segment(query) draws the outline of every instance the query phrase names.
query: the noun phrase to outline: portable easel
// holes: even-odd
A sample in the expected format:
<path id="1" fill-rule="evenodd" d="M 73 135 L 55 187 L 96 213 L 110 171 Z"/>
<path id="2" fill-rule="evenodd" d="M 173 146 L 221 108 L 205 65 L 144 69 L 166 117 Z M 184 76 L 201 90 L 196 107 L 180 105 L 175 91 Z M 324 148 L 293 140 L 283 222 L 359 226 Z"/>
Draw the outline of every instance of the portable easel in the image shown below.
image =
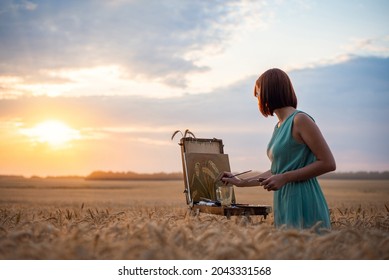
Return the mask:
<path id="1" fill-rule="evenodd" d="M 222 157 L 222 161 L 227 164 L 225 168 L 228 170 L 217 170 L 220 172 L 225 171 L 229 171 L 229 165 L 228 155 L 224 153 L 222 140 L 214 138 L 210 139 L 200 138 L 195 138 L 191 132 L 188 133 L 194 137 L 186 137 L 188 131 L 187 130 L 184 136 L 180 139 L 181 153 L 185 186 L 184 192 L 186 196 L 186 201 L 189 208 L 193 213 L 198 214 L 201 212 L 206 213 L 225 216 L 229 218 L 232 216 L 239 216 L 262 215 L 265 219 L 272 210 L 271 206 L 254 205 L 244 204 L 238 204 L 235 199 L 235 195 L 233 193 L 232 206 L 222 206 L 215 201 L 215 187 L 211 182 L 208 193 L 203 191 L 199 196 L 199 192 L 193 178 L 201 177 L 200 174 L 194 174 L 190 179 L 190 175 L 194 173 L 193 168 L 196 168 L 190 160 L 194 157 L 206 159 L 209 159 Z M 203 166 L 204 171 L 207 171 L 208 176 L 209 171 Z M 175 132 L 172 137 L 172 140 L 174 138 Z"/>

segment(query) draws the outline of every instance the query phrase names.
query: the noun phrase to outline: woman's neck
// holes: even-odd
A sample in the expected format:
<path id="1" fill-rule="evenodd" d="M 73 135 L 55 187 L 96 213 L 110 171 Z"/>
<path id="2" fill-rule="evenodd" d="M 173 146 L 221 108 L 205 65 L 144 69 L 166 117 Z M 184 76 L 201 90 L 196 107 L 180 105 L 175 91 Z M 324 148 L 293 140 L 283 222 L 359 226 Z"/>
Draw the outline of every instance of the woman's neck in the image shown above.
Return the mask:
<path id="1" fill-rule="evenodd" d="M 292 107 L 282 107 L 284 108 L 279 108 L 274 110 L 274 112 L 278 118 L 279 122 L 278 123 L 278 127 L 292 114 L 296 111 L 296 109 Z"/>

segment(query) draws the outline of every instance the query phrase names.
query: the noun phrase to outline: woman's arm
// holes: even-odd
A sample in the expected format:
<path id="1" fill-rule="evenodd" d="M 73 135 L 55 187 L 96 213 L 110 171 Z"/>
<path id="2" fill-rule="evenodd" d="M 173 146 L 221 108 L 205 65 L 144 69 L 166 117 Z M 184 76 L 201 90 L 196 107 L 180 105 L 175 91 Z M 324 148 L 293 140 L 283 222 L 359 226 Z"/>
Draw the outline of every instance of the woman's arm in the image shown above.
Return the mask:
<path id="1" fill-rule="evenodd" d="M 336 169 L 336 164 L 331 151 L 319 129 L 315 122 L 310 117 L 305 114 L 297 114 L 294 119 L 292 135 L 297 142 L 304 143 L 307 145 L 316 157 L 316 161 L 302 168 L 280 174 L 274 175 L 263 181 L 262 184 L 266 190 L 277 190 L 287 183 L 297 181 L 303 181 L 318 176 Z"/>

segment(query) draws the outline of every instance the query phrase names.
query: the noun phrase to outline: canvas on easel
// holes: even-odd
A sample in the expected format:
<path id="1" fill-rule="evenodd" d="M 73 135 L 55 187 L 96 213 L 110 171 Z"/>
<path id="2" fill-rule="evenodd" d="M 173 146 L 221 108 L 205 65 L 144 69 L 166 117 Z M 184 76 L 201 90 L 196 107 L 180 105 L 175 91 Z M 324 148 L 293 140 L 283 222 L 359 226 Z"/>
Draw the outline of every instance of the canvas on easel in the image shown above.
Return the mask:
<path id="1" fill-rule="evenodd" d="M 219 177 L 222 172 L 226 171 L 230 171 L 230 167 L 228 155 L 226 154 L 198 153 L 185 153 L 184 158 L 186 165 L 189 186 L 190 196 L 192 201 L 196 202 L 200 201 L 205 198 L 211 200 L 216 201 L 216 184 Z"/>

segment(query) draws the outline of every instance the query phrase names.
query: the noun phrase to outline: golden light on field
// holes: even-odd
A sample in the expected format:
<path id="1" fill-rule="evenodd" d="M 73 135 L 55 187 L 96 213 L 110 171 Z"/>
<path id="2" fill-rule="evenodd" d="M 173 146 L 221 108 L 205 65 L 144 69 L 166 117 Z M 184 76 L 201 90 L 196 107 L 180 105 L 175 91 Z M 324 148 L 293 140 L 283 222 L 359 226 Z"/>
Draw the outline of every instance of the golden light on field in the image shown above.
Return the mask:
<path id="1" fill-rule="evenodd" d="M 45 143 L 49 145 L 53 148 L 64 148 L 70 141 L 80 139 L 81 136 L 79 131 L 70 127 L 66 124 L 60 121 L 54 120 L 48 120 L 33 126 L 35 127 L 22 129 L 21 128 L 20 132 L 25 135 L 29 137 L 31 141 L 41 143 Z"/>

